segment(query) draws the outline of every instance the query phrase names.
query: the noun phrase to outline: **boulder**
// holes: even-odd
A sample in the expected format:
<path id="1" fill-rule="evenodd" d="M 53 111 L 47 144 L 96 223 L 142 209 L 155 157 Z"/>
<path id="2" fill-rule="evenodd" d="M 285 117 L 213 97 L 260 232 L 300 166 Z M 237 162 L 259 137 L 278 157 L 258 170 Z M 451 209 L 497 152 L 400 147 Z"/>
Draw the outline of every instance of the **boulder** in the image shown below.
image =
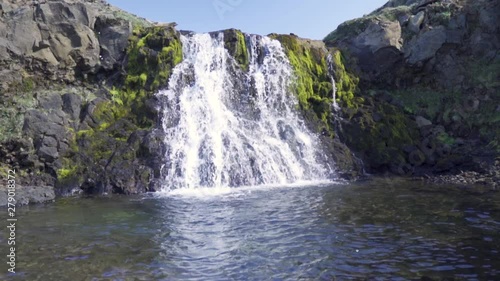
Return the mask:
<path id="1" fill-rule="evenodd" d="M 376 20 L 371 22 L 366 29 L 353 40 L 353 43 L 356 48 L 360 50 L 368 50 L 372 53 L 375 53 L 379 50 L 383 48 L 390 47 L 400 50 L 402 46 L 401 41 L 401 27 L 398 21 L 394 21 L 380 20 Z"/>
<path id="2" fill-rule="evenodd" d="M 412 32 L 417 33 L 420 31 L 422 23 L 423 23 L 425 16 L 425 11 L 421 11 L 417 13 L 417 14 L 410 17 L 408 27 Z"/>
<path id="3" fill-rule="evenodd" d="M 436 53 L 443 45 L 446 42 L 447 36 L 446 28 L 443 26 L 439 26 L 432 29 L 422 33 L 416 36 L 405 46 L 404 51 L 405 57 L 408 63 L 412 65 L 428 60 L 436 55 Z"/>
<path id="4" fill-rule="evenodd" d="M 15 190 L 16 194 L 15 197 L 16 201 L 16 205 L 24 205 L 36 203 L 44 203 L 53 201 L 55 199 L 55 195 L 54 188 L 50 186 L 20 186 L 18 185 Z M 8 194 L 6 189 L 2 188 L 0 191 L 0 206 L 5 206 L 8 202 Z"/>
<path id="5" fill-rule="evenodd" d="M 82 98 L 79 96 L 75 94 L 69 93 L 62 95 L 62 103 L 63 101 L 62 109 L 65 113 L 69 115 L 70 119 L 74 120 L 78 120 L 79 119 L 82 105 Z"/>
<path id="6" fill-rule="evenodd" d="M 104 69 L 109 70 L 122 65 L 121 64 L 124 58 L 125 52 L 124 52 L 128 44 L 127 40 L 132 31 L 132 26 L 130 22 L 123 19 L 119 19 L 111 17 L 108 15 L 101 15 L 97 17 L 95 25 L 95 30 L 97 33 L 101 49 L 100 56 L 101 64 Z"/>

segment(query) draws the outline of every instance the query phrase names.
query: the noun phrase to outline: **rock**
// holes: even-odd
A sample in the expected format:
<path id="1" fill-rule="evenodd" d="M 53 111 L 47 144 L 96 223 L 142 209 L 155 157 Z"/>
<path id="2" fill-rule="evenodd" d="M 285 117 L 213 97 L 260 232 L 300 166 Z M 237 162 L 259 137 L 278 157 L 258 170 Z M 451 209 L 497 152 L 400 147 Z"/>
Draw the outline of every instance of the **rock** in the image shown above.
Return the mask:
<path id="1" fill-rule="evenodd" d="M 17 185 L 15 192 L 16 205 L 24 205 L 36 203 L 44 203 L 52 201 L 55 199 L 55 195 L 54 188 L 49 186 L 21 186 Z M 0 189 L 0 206 L 5 206 L 8 202 L 8 195 L 6 189 Z"/>
<path id="2" fill-rule="evenodd" d="M 401 41 L 402 32 L 401 27 L 398 21 L 381 20 L 377 19 L 375 20 L 370 20 L 366 29 L 355 37 L 342 41 L 341 45 L 351 53 L 359 61 L 359 67 L 363 70 L 362 75 L 366 75 L 368 79 L 372 79 L 377 76 L 386 73 L 402 60 L 402 39 Z"/>
<path id="3" fill-rule="evenodd" d="M 61 109 L 62 107 L 62 100 L 60 95 L 54 94 L 56 95 L 45 95 L 41 97 L 38 98 L 39 106 L 41 108 L 45 110 L 54 110 Z"/>
<path id="4" fill-rule="evenodd" d="M 74 120 L 78 120 L 80 116 L 81 109 L 82 103 L 82 98 L 79 96 L 75 94 L 69 93 L 62 95 L 62 100 L 63 104 L 62 106 L 62 110 L 69 115 L 70 118 Z"/>
<path id="5" fill-rule="evenodd" d="M 57 149 L 56 147 L 52 147 L 42 146 L 37 152 L 38 155 L 41 161 L 48 163 L 52 163 L 59 158 L 59 154 Z"/>
<path id="6" fill-rule="evenodd" d="M 100 58 L 102 67 L 107 70 L 110 70 L 121 65 L 124 58 L 124 50 L 126 49 L 128 41 L 127 40 L 132 31 L 132 27 L 131 23 L 125 20 L 112 17 L 108 15 L 98 15 L 95 25 L 95 30 L 98 35 L 98 39 L 101 47 Z"/>
<path id="7" fill-rule="evenodd" d="M 19 58 L 25 58 L 17 63 L 26 64 L 27 68 L 43 73 L 51 80 L 62 80 L 73 82 L 79 75 L 96 74 L 101 67 L 101 57 L 103 66 L 107 71 L 121 64 L 132 28 L 131 21 L 118 18 L 126 13 L 113 8 L 101 1 L 65 0 L 45 1 L 35 5 L 30 1 L 19 1 L 14 4 L 8 1 L 1 0 L 3 16 L 0 22 L 0 57 L 12 60 L 11 54 L 15 54 Z"/>
<path id="8" fill-rule="evenodd" d="M 417 116 L 415 119 L 416 123 L 417 123 L 417 127 L 420 128 L 427 126 L 432 125 L 432 122 L 421 116 Z"/>
<path id="9" fill-rule="evenodd" d="M 422 23 L 423 23 L 425 16 L 425 11 L 421 11 L 417 13 L 417 14 L 410 17 L 408 27 L 412 32 L 417 33 L 420 31 Z"/>
<path id="10" fill-rule="evenodd" d="M 425 162 L 426 158 L 424 154 L 420 150 L 416 149 L 411 152 L 408 157 L 409 161 L 412 165 L 417 167 L 422 165 Z"/>
<path id="11" fill-rule="evenodd" d="M 383 48 L 390 47 L 400 50 L 402 46 L 400 41 L 401 35 L 401 27 L 399 22 L 395 22 L 382 20 L 380 21 L 374 21 L 369 24 L 366 30 L 357 36 L 353 41 L 354 46 L 361 50 L 368 49 L 371 53 L 375 53 L 379 50 Z"/>
<path id="12" fill-rule="evenodd" d="M 439 26 L 427 31 L 422 33 L 415 37 L 405 46 L 404 51 L 405 57 L 410 65 L 414 65 L 418 63 L 429 59 L 433 57 L 446 41 L 447 35 L 446 30 L 444 26 Z"/>

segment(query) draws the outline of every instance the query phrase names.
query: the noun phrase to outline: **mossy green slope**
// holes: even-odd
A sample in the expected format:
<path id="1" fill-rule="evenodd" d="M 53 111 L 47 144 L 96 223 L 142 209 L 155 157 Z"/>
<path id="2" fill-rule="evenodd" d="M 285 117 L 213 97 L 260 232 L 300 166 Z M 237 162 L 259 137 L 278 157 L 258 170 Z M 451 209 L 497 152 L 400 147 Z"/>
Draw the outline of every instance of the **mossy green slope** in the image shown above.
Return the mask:
<path id="1" fill-rule="evenodd" d="M 333 101 L 333 89 L 331 77 L 328 70 L 327 53 L 326 49 L 313 46 L 293 35 L 281 35 L 273 34 L 271 37 L 280 41 L 286 53 L 295 74 L 295 80 L 293 86 L 293 90 L 297 96 L 300 109 L 306 112 L 313 112 L 314 115 L 309 114 L 309 116 L 314 116 L 319 121 L 329 134 L 333 136 L 333 132 L 330 121 L 332 115 L 331 108 Z"/>

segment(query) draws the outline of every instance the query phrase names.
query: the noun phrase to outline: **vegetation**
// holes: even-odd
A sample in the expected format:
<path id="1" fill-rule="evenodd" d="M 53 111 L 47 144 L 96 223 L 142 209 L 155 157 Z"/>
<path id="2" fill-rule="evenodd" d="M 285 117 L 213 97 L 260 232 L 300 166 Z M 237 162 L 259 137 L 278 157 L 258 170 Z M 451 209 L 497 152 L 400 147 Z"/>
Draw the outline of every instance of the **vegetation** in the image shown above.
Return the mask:
<path id="1" fill-rule="evenodd" d="M 0 102 L 0 143 L 13 138 L 21 137 L 22 128 L 24 119 L 24 113 L 28 110 L 34 108 L 36 104 L 36 100 L 33 96 L 33 91 L 35 87 L 35 81 L 27 76 L 22 78 L 22 82 L 13 84 L 8 87 L 16 91 L 12 94 L 5 94 Z"/>
<path id="2" fill-rule="evenodd" d="M 333 101 L 333 89 L 331 77 L 329 73 L 327 60 L 328 54 L 325 50 L 311 46 L 292 35 L 272 35 L 281 42 L 286 52 L 295 73 L 295 81 L 293 89 L 297 96 L 300 109 L 304 111 L 312 111 L 318 120 L 322 123 L 322 127 L 333 136 L 333 131 L 330 124 L 332 115 L 331 108 Z"/>
<path id="3" fill-rule="evenodd" d="M 157 26 L 153 27 L 139 27 L 134 30 L 127 49 L 127 62 L 125 66 L 126 74 L 123 78 L 121 86 L 115 86 L 109 89 L 109 99 L 88 106 L 92 107 L 92 120 L 96 123 L 89 128 L 75 132 L 75 138 L 71 149 L 67 154 L 62 168 L 57 172 L 59 182 L 65 182 L 69 178 L 76 178 L 82 174 L 98 176 L 106 172 L 105 169 L 120 161 L 134 161 L 137 147 L 131 147 L 129 141 L 132 134 L 143 129 L 149 129 L 156 123 L 157 113 L 147 106 L 147 102 L 158 90 L 167 85 L 169 77 L 175 65 L 182 61 L 182 50 L 179 33 L 171 27 L 167 26 Z"/>
<path id="4" fill-rule="evenodd" d="M 359 91 L 358 86 L 359 82 L 359 78 L 350 72 L 346 71 L 345 59 L 340 50 L 333 49 L 331 50 L 332 62 L 332 66 L 334 71 L 334 75 L 336 83 L 337 94 L 336 95 L 337 101 L 344 105 L 346 107 L 351 109 L 356 108 L 359 104 L 364 102 L 363 97 L 356 97 L 356 93 Z"/>
<path id="5" fill-rule="evenodd" d="M 224 35 L 225 47 L 233 57 L 239 65 L 243 71 L 248 71 L 249 63 L 249 53 L 247 49 L 247 44 L 245 39 L 245 35 L 239 30 L 234 29 L 224 30 Z"/>

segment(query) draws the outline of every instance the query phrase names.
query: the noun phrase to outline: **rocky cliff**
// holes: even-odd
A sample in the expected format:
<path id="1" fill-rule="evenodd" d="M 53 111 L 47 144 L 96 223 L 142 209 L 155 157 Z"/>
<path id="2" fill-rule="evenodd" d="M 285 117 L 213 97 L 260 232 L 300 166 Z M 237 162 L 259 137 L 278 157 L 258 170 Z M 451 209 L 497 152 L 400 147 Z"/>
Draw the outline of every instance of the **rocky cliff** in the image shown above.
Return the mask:
<path id="1" fill-rule="evenodd" d="M 400 174 L 434 175 L 439 174 L 460 174 L 464 177 L 447 176 L 443 178 L 467 182 L 478 182 L 499 185 L 500 121 L 500 38 L 500 3 L 495 1 L 444 0 L 440 1 L 393 0 L 367 16 L 344 23 L 323 40 L 328 47 L 340 49 L 352 74 L 359 79 L 356 95 L 364 100 L 353 108 L 344 108 L 344 118 L 340 138 L 364 160 L 368 170 L 374 172 L 389 171 Z"/>
<path id="2" fill-rule="evenodd" d="M 41 186 L 56 187 L 56 193 L 65 194 L 73 190 L 91 193 L 137 193 L 155 189 L 155 181 L 159 176 L 158 167 L 162 152 L 162 137 L 154 129 L 159 118 L 156 110 L 154 93 L 166 83 L 171 70 L 182 58 L 178 32 L 168 24 L 154 24 L 110 6 L 103 1 L 1 1 L 0 3 L 0 85 L 2 89 L 0 139 L 1 171 L 16 169 L 18 173 L 18 186 Z"/>

